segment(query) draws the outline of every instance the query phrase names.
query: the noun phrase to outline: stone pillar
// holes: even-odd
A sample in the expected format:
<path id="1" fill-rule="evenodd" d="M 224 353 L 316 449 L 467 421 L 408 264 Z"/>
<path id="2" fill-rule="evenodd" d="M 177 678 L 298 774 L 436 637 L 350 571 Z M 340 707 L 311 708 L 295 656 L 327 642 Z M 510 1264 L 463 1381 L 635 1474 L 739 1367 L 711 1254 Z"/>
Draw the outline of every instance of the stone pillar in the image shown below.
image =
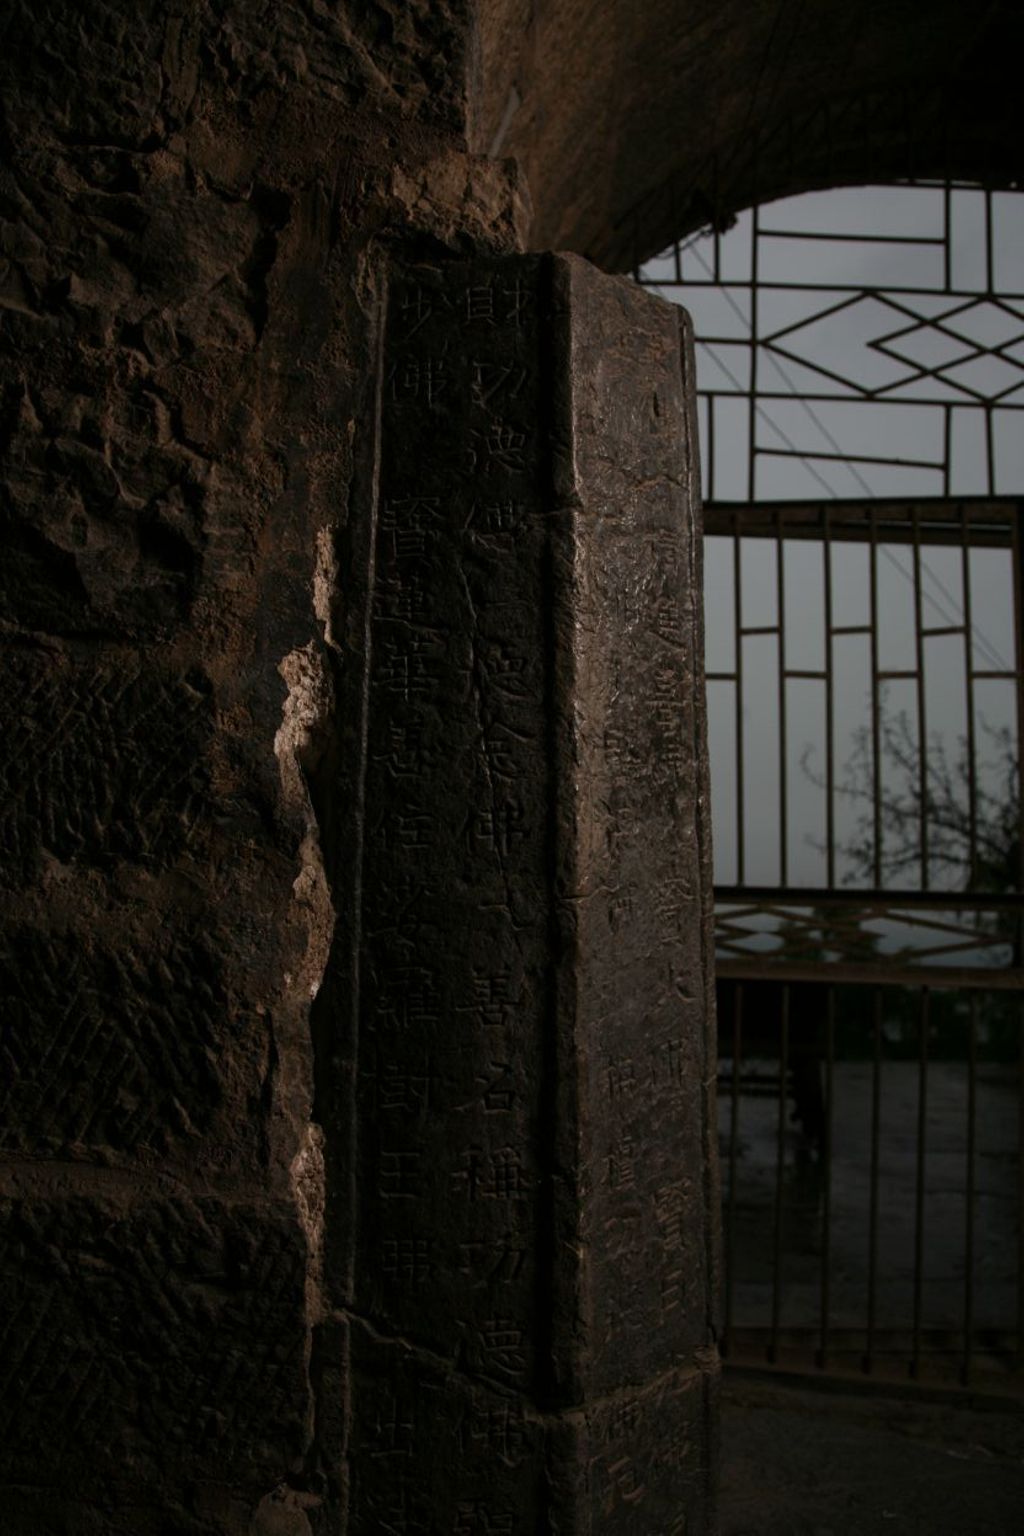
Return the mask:
<path id="1" fill-rule="evenodd" d="M 689 357 L 677 310 L 573 258 L 544 256 L 396 268 L 389 284 L 368 490 L 373 528 L 365 535 L 363 592 L 346 592 L 349 693 L 344 705 L 357 796 L 341 855 L 355 892 L 345 922 L 352 1012 L 332 1019 L 343 1092 L 331 1115 L 339 1131 L 328 1150 L 330 1347 L 348 1359 L 347 1492 L 350 1532 L 538 1536 L 539 1532 L 694 1536 L 710 1529 L 715 1222 L 710 884 L 701 662 L 699 499 Z"/>

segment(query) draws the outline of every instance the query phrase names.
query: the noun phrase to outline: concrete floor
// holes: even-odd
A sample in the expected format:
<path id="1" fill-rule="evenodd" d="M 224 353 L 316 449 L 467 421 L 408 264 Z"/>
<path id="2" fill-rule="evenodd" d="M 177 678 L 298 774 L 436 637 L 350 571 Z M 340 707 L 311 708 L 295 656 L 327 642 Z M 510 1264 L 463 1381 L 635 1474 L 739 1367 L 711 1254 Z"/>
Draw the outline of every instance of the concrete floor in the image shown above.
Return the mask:
<path id="1" fill-rule="evenodd" d="M 825 1392 L 727 1373 L 723 1401 L 720 1536 L 1019 1536 L 1024 1530 L 1024 1403 L 982 1409 L 897 1396 Z"/>
<path id="2" fill-rule="evenodd" d="M 1017 1069 L 987 1064 L 978 1073 L 976 1138 L 973 1163 L 973 1325 L 978 1330 L 1008 1330 L 1017 1325 L 1017 1243 L 1019 1080 Z M 924 1328 L 957 1329 L 963 1325 L 966 1251 L 967 1127 L 967 1068 L 963 1062 L 934 1062 L 929 1066 L 923 1221 L 922 1311 Z M 867 1315 L 870 1187 L 871 1066 L 865 1062 L 836 1063 L 830 1223 L 830 1325 L 840 1331 L 863 1329 Z M 766 1084 L 760 1090 L 743 1085 L 739 1097 L 733 1248 L 733 1324 L 740 1328 L 765 1328 L 771 1319 L 777 1155 L 778 1103 L 769 1085 L 777 1064 L 767 1061 L 746 1064 Z M 912 1321 L 916 1215 L 918 1072 L 915 1062 L 891 1061 L 884 1065 L 880 1110 L 877 1320 L 878 1328 L 909 1330 Z M 814 1329 L 820 1326 L 820 1281 L 823 1256 L 824 1168 L 819 1155 L 808 1150 L 791 1118 L 792 1097 L 786 1102 L 780 1282 L 782 1328 Z M 731 1190 L 728 1070 L 722 1071 L 719 1118 L 723 1192 Z"/>

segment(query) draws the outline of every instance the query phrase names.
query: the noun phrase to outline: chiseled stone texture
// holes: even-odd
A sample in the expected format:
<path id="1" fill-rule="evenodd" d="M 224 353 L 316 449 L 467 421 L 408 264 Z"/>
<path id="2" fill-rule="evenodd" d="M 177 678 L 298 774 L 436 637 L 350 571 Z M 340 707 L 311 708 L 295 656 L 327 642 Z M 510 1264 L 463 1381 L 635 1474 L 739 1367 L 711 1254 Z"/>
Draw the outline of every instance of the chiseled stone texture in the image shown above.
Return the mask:
<path id="1" fill-rule="evenodd" d="M 236 1485 L 258 1498 L 305 1445 L 304 1241 L 293 1212 L 209 1197 L 124 1198 L 125 1187 L 104 1193 L 98 1180 L 89 1192 L 45 1198 L 30 1186 L 0 1204 L 3 1252 L 12 1263 L 2 1287 L 3 1374 L 0 1383 L 0 1448 L 5 1533 L 102 1530 L 108 1513 L 114 1530 L 208 1531 L 201 1519 L 205 1485 L 216 1485 L 229 1465 Z"/>
<path id="2" fill-rule="evenodd" d="M 323 1199 L 310 1010 L 325 969 L 335 917 L 304 777 L 332 747 L 331 627 L 346 584 L 332 573 L 372 387 L 381 241 L 419 240 L 435 251 L 514 249 L 524 210 L 513 170 L 466 154 L 464 128 L 470 9 L 462 0 L 80 0 L 12 0 L 0 17 L 0 758 L 0 1195 L 15 1204 L 15 1237 L 0 1247 L 4 1436 L 0 1496 L 3 1536 L 240 1536 L 329 1527 L 322 1474 L 337 1476 L 341 1439 L 331 1415 L 342 1401 L 318 1289 Z"/>
<path id="3" fill-rule="evenodd" d="M 209 816 L 209 769 L 203 758 L 214 726 L 210 681 L 198 667 L 187 673 L 166 671 L 134 654 L 108 650 L 84 659 L 57 648 L 11 648 L 6 656 L 0 698 L 5 727 L 0 743 L 0 849 L 7 878 L 19 886 L 39 879 L 47 859 L 64 866 L 109 866 L 122 861 L 144 864 L 151 871 L 170 865 L 186 848 L 204 812 Z"/>
<path id="4" fill-rule="evenodd" d="M 440 1402 L 407 1530 L 467 1536 L 514 1503 L 520 1527 L 636 1531 L 686 1516 L 698 1531 L 708 1465 L 698 1398 L 711 1376 L 694 1355 L 710 1260 L 675 1244 L 679 1210 L 700 1214 L 695 1084 L 675 1095 L 672 1073 L 694 1066 L 659 1013 L 634 1075 L 684 1138 L 686 1188 L 670 1186 L 658 1149 L 635 1164 L 643 1245 L 666 1259 L 648 1278 L 578 1261 L 610 1223 L 624 1254 L 632 1227 L 622 1170 L 639 1118 L 609 1102 L 620 1053 L 617 982 L 601 978 L 579 1021 L 601 1054 L 585 1062 L 560 1014 L 575 953 L 612 943 L 627 906 L 572 924 L 586 891 L 569 880 L 556 904 L 554 782 L 567 786 L 573 688 L 553 668 L 551 595 L 572 592 L 569 503 L 539 497 L 532 549 L 510 565 L 504 514 L 487 509 L 470 559 L 435 589 L 463 625 L 450 715 L 471 758 L 482 714 L 499 700 L 524 728 L 534 822 L 492 816 L 462 827 L 457 795 L 484 790 L 434 739 L 438 828 L 457 837 L 441 865 L 449 925 L 496 889 L 522 928 L 529 964 L 488 976 L 492 919 L 482 920 L 445 985 L 460 1026 L 480 1012 L 488 1041 L 520 1006 L 529 1023 L 491 1055 L 445 1040 L 438 1089 L 450 1146 L 433 1126 L 430 1222 L 470 1199 L 499 1253 L 487 1269 L 469 1221 L 418 1304 L 402 1291 L 434 1236 L 393 1215 L 408 1199 L 416 1105 L 389 1146 L 373 1096 L 400 1090 L 379 1050 L 388 1031 L 425 1026 L 436 1003 L 387 936 L 385 860 L 402 862 L 418 827 L 400 825 L 401 768 L 375 759 L 350 773 L 365 680 L 374 706 L 401 682 L 402 654 L 387 657 L 387 583 L 379 585 L 373 668 L 364 676 L 360 605 L 373 522 L 363 473 L 388 389 L 397 433 L 413 380 L 377 369 L 387 249 L 439 266 L 515 251 L 528 213 L 515 167 L 466 152 L 473 13 L 468 0 L 81 0 L 11 0 L 0 21 L 0 668 L 1 1196 L 7 1225 L 0 1251 L 0 1505 L 8 1536 L 323 1536 L 378 1531 L 408 1445 L 398 1386 L 413 1384 L 421 1418 Z M 549 459 L 576 418 L 551 384 L 575 365 L 567 350 L 554 363 L 541 327 L 519 386 L 496 351 L 479 353 L 477 439 L 457 444 L 464 478 L 501 453 L 547 493 L 556 487 Z M 487 404 L 517 386 L 545 403 L 530 443 L 491 439 Z M 700 957 L 688 951 L 685 978 L 663 966 L 653 1008 L 677 1004 L 683 1033 L 692 1028 Z M 494 1061 L 513 1070 L 534 1187 L 500 1124 L 508 1087 Z M 628 805 L 615 801 L 606 867 L 626 905 L 634 876 L 611 847 L 627 835 Z M 622 1317 L 649 1319 L 665 1350 L 626 1327 L 635 1368 L 618 1371 L 611 1336 Z M 569 295 L 546 263 L 550 323 L 564 345 Z M 696 876 L 663 917 L 695 935 Z M 407 657 L 414 690 L 439 659 L 429 641 Z M 377 524 L 378 552 L 418 531 L 403 518 Z M 345 1003 L 356 973 L 363 978 L 360 1054 Z M 415 412 L 405 452 L 431 447 L 431 415 Z M 678 711 L 684 762 L 701 774 L 689 737 L 693 699 Z M 645 397 L 624 429 L 657 431 Z M 490 761 L 495 786 L 510 761 L 497 732 Z M 488 605 L 501 563 L 501 588 L 518 618 Z M 372 752 L 396 749 L 378 712 Z M 678 340 L 660 358 L 678 392 Z M 565 616 L 556 654 L 577 665 Z M 565 1159 L 552 1127 L 585 1141 Z M 366 854 L 366 912 L 354 892 Z M 462 1114 L 459 1093 L 489 1097 Z"/>
<path id="5" fill-rule="evenodd" d="M 634 0 L 490 0 L 482 6 L 471 140 L 482 150 L 522 159 L 535 212 L 530 245 L 573 249 L 611 270 L 627 270 L 714 218 L 723 228 L 749 205 L 813 188 L 913 178 L 957 178 L 1011 187 L 1024 175 L 1024 151 L 1015 124 L 1018 61 L 1024 42 L 1021 6 L 1003 2 L 980 8 L 966 0 L 891 0 L 885 5 L 816 0 L 813 9 L 764 0 L 645 0 L 641 12 Z"/>
<path id="6" fill-rule="evenodd" d="M 633 1536 L 710 1530 L 716 1228 L 708 822 L 702 689 L 698 479 L 689 394 L 692 365 L 677 310 L 570 257 L 546 256 L 394 266 L 389 287 L 365 582 L 350 593 L 350 642 L 367 682 L 343 696 L 356 760 L 345 776 L 365 783 L 365 801 L 336 855 L 363 873 L 346 929 L 359 945 L 352 981 L 328 1021 L 347 1065 L 331 1124 L 354 1125 L 353 1143 L 328 1141 L 327 1295 L 347 1321 L 351 1411 L 347 1488 L 352 1531 L 569 1532 Z"/>
<path id="7" fill-rule="evenodd" d="M 256 1015 L 234 1012 L 226 991 L 223 960 L 212 936 L 181 924 L 141 926 L 122 916 L 105 931 L 96 920 L 62 928 L 9 924 L 0 935 L 0 990 L 5 999 L 3 1039 L 0 1043 L 0 1151 L 29 1157 L 144 1161 L 154 1166 L 185 1157 L 216 1168 L 230 1158 L 254 1171 L 261 1166 L 261 1100 L 269 1075 L 270 1034 Z"/>

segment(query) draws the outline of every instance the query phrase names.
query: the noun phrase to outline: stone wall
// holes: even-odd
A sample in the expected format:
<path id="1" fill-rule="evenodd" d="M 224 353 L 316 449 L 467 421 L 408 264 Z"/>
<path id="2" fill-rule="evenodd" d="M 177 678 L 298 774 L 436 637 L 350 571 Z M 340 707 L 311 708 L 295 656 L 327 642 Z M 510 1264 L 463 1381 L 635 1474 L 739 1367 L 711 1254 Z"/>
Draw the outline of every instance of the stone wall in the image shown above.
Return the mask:
<path id="1" fill-rule="evenodd" d="M 243 1532 L 265 1497 L 257 1531 L 304 1530 L 326 1488 L 317 1424 L 316 1282 L 323 1200 L 309 1011 L 325 965 L 334 919 L 303 775 L 330 742 L 330 606 L 345 590 L 331 575 L 372 383 L 378 270 L 389 241 L 434 251 L 513 248 L 518 203 L 509 169 L 467 157 L 463 131 L 468 19 L 461 4 L 14 2 L 3 10 L 0 319 L 3 460 L 0 547 L 3 1014 L 0 1137 L 3 1243 L 0 1525 L 11 1536 Z"/>
<path id="2" fill-rule="evenodd" d="M 448 263 L 562 243 L 617 266 L 752 196 L 873 174 L 968 175 L 1020 174 L 1015 111 L 1020 9 L 1009 5 L 655 4 L 542 0 L 9 0 L 0 23 L 0 643 L 0 882 L 5 920 L 0 938 L 0 1525 L 6 1536 L 294 1536 L 344 1529 L 348 1330 L 356 1318 L 365 1369 L 389 1316 L 405 1339 L 418 1322 L 383 1292 L 416 1259 L 415 1234 L 381 1232 L 379 1267 L 363 1262 L 364 1318 L 344 1269 L 345 1201 L 376 1199 L 354 1159 L 372 1160 L 376 1129 L 338 1114 L 353 1076 L 338 1043 L 358 906 L 347 830 L 359 816 L 351 757 L 359 726 L 357 575 L 375 466 L 382 312 L 389 261 Z M 615 1034 L 617 1009 L 642 1009 L 618 975 L 604 924 L 627 930 L 640 873 L 627 868 L 593 921 L 589 994 L 602 1055 L 580 1071 L 594 1110 L 591 1149 L 566 1206 L 572 1238 L 598 1256 L 575 1295 L 597 1363 L 585 1391 L 519 1362 L 518 1325 L 443 1338 L 471 1375 L 532 1371 L 529 1401 L 564 1449 L 547 1462 L 546 1529 L 691 1530 L 707 1517 L 707 1379 L 714 1207 L 704 1003 L 696 954 L 667 980 L 688 1044 L 633 1058 Z M 632 726 L 593 737 L 589 858 L 604 858 L 637 809 L 601 774 L 636 771 Z M 354 1449 L 369 1462 L 406 1421 L 377 1413 L 366 1378 Z M 630 1292 L 632 1177 L 651 1195 L 636 1227 L 661 1246 Z M 653 1307 L 671 1345 L 644 1355 L 645 1323 L 626 1370 L 615 1345 Z M 365 1469 L 352 1529 L 376 1530 L 387 1479 Z M 678 1190 L 657 1157 L 665 1125 L 689 1136 Z M 452 1536 L 487 1530 L 483 1493 L 445 1514 Z M 699 943 L 693 884 L 662 904 Z M 615 587 L 598 558 L 580 579 L 614 607 Z M 627 657 L 607 702 L 643 693 Z M 579 360 L 600 375 L 609 342 Z M 636 1174 L 647 1122 L 654 1161 Z M 435 1534 L 422 1510 L 403 1529 Z M 685 1087 L 688 1116 L 664 1108 Z M 675 1485 L 691 1503 L 666 1514 Z"/>
<path id="3" fill-rule="evenodd" d="M 377 441 L 368 483 L 369 530 L 347 555 L 349 629 L 339 717 L 351 721 L 339 761 L 314 776 L 343 899 L 332 963 L 316 1008 L 328 1191 L 324 1281 L 333 1361 L 346 1361 L 351 1416 L 345 1484 L 352 1530 L 609 1536 L 710 1531 L 714 1458 L 716 1197 L 708 824 L 701 660 L 700 546 L 691 361 L 676 309 L 573 258 L 552 256 L 393 265 L 387 297 Z M 339 817 L 338 783 L 364 786 L 347 817 Z"/>
<path id="4" fill-rule="evenodd" d="M 831 0 L 646 0 L 641 8 L 632 0 L 492 0 L 481 9 L 470 123 L 471 141 L 480 151 L 520 157 L 535 203 L 532 244 L 577 250 L 608 269 L 627 270 L 713 217 L 725 222 L 750 203 L 843 182 L 952 176 L 1004 185 L 1024 175 L 1020 137 L 1015 120 L 1024 18 L 1013 0 L 978 6 L 967 0 L 889 0 L 883 5 Z"/>
<path id="5" fill-rule="evenodd" d="M 243 1536 L 394 1532 L 703 1531 L 710 1520 L 715 1205 L 707 1012 L 707 851 L 700 687 L 696 482 L 675 313 L 563 260 L 532 338 L 531 491 L 543 487 L 522 569 L 487 574 L 511 533 L 499 507 L 528 498 L 507 487 L 477 545 L 449 527 L 455 557 L 427 595 L 463 621 L 480 698 L 519 697 L 508 718 L 538 738 L 528 754 L 534 821 L 459 821 L 470 779 L 448 781 L 443 750 L 462 751 L 460 700 L 449 696 L 449 734 L 415 773 L 449 834 L 436 899 L 464 918 L 506 885 L 515 937 L 490 916 L 444 960 L 449 1020 L 477 1010 L 479 1042 L 506 1026 L 499 1072 L 447 1044 L 444 1099 L 416 1145 L 384 1145 L 379 1083 L 364 1079 L 386 1021 L 432 1026 L 431 1003 L 372 921 L 402 872 L 394 787 L 377 760 L 394 746 L 388 711 L 368 712 L 374 686 L 388 690 L 387 572 L 380 434 L 387 427 L 395 485 L 437 448 L 428 411 L 406 440 L 398 406 L 427 387 L 384 349 L 390 273 L 499 262 L 528 243 L 531 211 L 522 172 L 495 145 L 474 149 L 493 94 L 495 8 L 458 0 L 11 0 L 0 23 L 0 449 L 0 880 L 5 920 L 0 938 L 0 1526 L 5 1536 Z M 416 1155 L 443 1170 L 428 1217 L 486 1187 L 523 1204 L 525 1262 L 493 1231 L 513 1319 L 492 1310 L 481 1204 L 451 1221 L 427 1310 L 395 1288 L 418 1264 L 417 1232 L 390 1221 Z M 407 1375 L 425 1421 L 431 1371 L 444 1385 L 442 1418 L 424 1431 L 404 1506 L 393 1470 L 411 1434 L 393 1390 Z M 468 475 L 486 453 L 522 456 L 522 443 L 492 440 L 485 411 L 453 450 Z M 505 358 L 463 358 L 476 410 L 507 377 Z M 532 959 L 517 977 L 478 969 L 529 930 Z M 516 1091 L 527 1168 L 513 1169 L 499 1117 Z M 521 668 L 493 603 L 502 590 L 518 611 Z M 469 1143 L 462 1089 L 484 1095 Z M 508 1438 L 528 1421 L 532 1462 Z M 351 1050 L 365 1028 L 363 1078 Z"/>

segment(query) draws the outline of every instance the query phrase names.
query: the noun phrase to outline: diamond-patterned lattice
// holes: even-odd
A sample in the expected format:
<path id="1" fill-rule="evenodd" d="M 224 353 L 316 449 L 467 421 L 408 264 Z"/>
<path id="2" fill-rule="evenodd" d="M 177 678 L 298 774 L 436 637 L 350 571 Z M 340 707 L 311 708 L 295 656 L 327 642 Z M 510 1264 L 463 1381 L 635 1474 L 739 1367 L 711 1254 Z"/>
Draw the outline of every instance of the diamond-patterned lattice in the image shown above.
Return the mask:
<path id="1" fill-rule="evenodd" d="M 1020 336 L 1022 318 L 1008 307 L 996 302 L 985 301 L 972 304 L 946 317 L 941 328 L 956 335 L 964 337 L 976 346 L 989 350 L 1000 347 Z"/>
<path id="2" fill-rule="evenodd" d="M 717 904 L 715 932 L 717 962 L 754 961 L 766 968 L 807 965 L 877 965 L 882 980 L 887 966 L 967 965 L 997 969 L 1009 963 L 1010 952 L 1004 916 L 993 910 L 966 904 L 964 910 L 901 908 L 894 902 L 866 901 L 863 905 L 823 898 L 812 907 L 795 905 L 781 898 L 777 901 Z"/>
<path id="3" fill-rule="evenodd" d="M 900 185 L 897 219 L 890 188 L 852 188 L 844 212 L 834 191 L 780 200 L 762 220 L 747 217 L 726 230 L 697 232 L 638 275 L 665 296 L 691 306 L 699 348 L 697 382 L 702 406 L 705 495 L 708 502 L 789 501 L 858 495 L 871 497 L 1018 494 L 1020 487 L 1009 412 L 1024 409 L 1024 294 L 1010 281 L 1019 270 L 1011 221 L 997 219 L 982 230 L 970 221 L 967 202 L 950 185 Z M 799 404 L 797 426 L 781 424 L 771 414 L 777 401 Z M 750 401 L 745 428 L 729 396 Z M 883 403 L 892 412 L 884 421 L 876 414 Z"/>

